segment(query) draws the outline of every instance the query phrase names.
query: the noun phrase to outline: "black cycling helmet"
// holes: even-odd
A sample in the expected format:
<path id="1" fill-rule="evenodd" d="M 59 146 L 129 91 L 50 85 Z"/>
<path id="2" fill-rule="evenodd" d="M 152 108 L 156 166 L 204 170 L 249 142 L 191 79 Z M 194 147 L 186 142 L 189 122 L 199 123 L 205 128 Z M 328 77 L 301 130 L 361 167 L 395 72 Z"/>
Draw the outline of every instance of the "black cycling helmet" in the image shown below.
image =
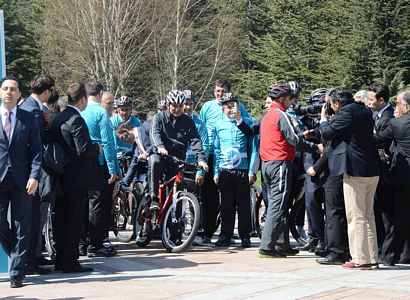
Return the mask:
<path id="1" fill-rule="evenodd" d="M 286 84 L 272 84 L 268 89 L 268 96 L 273 99 L 277 99 L 284 96 L 290 96 L 292 95 L 292 91 L 289 85 L 290 84 L 284 83 Z"/>
<path id="2" fill-rule="evenodd" d="M 185 94 L 185 99 L 187 100 L 192 99 L 195 103 L 195 97 L 191 90 L 183 90 L 184 96 Z"/>
<path id="3" fill-rule="evenodd" d="M 230 101 L 239 102 L 239 100 L 237 96 L 236 96 L 232 93 L 224 93 L 221 98 L 220 103 L 223 105 Z"/>
<path id="4" fill-rule="evenodd" d="M 310 99 L 312 101 L 325 101 L 325 97 L 327 90 L 326 88 L 320 88 L 311 92 Z"/>
<path id="5" fill-rule="evenodd" d="M 131 97 L 125 96 L 121 96 L 121 97 L 115 100 L 114 103 L 115 107 L 127 106 L 132 107 L 133 99 Z"/>
<path id="6" fill-rule="evenodd" d="M 184 103 L 186 98 L 185 97 L 184 92 L 177 90 L 171 90 L 168 94 L 166 100 L 168 103 L 173 104 L 182 104 Z"/>
<path id="7" fill-rule="evenodd" d="M 289 81 L 288 84 L 292 92 L 292 95 L 290 96 L 295 97 L 295 96 L 299 97 L 301 92 L 302 88 L 300 85 L 297 81 Z"/>

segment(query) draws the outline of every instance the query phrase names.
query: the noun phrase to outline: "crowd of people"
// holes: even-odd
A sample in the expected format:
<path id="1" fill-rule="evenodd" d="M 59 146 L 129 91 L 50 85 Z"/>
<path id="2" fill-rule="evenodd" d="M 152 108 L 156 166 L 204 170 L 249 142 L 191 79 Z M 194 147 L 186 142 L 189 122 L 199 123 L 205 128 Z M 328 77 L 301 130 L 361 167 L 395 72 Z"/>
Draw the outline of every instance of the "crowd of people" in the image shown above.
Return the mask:
<path id="1" fill-rule="evenodd" d="M 250 188 L 261 169 L 266 218 L 258 254 L 262 258 L 280 258 L 297 254 L 301 251 L 313 251 L 319 264 L 339 264 L 348 269 L 377 269 L 380 263 L 389 266 L 399 263 L 410 263 L 409 236 L 409 205 L 405 195 L 410 191 L 410 119 L 410 91 L 399 91 L 395 109 L 391 106 L 388 86 L 376 83 L 354 95 L 344 87 L 323 88 L 312 91 L 310 100 L 317 104 L 308 108 L 300 105 L 301 86 L 295 81 L 274 84 L 269 87 L 265 106 L 266 112 L 259 121 L 250 116 L 245 107 L 232 91 L 230 82 L 224 79 L 217 80 L 214 89 L 215 99 L 205 102 L 198 116 L 194 113 L 196 98 L 191 90 L 171 90 L 165 99 L 158 102 L 157 112 L 149 111 L 143 123 L 133 112 L 133 99 L 125 95 L 115 99 L 99 82 L 73 83 L 68 87 L 66 96 L 60 97 L 54 89 L 54 79 L 46 75 L 38 75 L 31 81 L 31 95 L 21 101 L 21 85 L 17 78 L 10 76 L 1 80 L 0 185 L 0 242 L 10 258 L 10 274 L 11 288 L 21 287 L 26 274 L 47 274 L 51 269 L 43 266 L 54 265 L 54 270 L 69 273 L 91 272 L 93 268 L 79 264 L 79 256 L 108 257 L 116 255 L 116 249 L 109 241 L 113 193 L 116 184 L 131 186 L 135 177 L 144 177 L 148 184 L 151 201 L 149 209 L 154 212 L 160 209 L 158 186 L 161 178 L 176 175 L 176 165 L 164 156 L 171 155 L 198 165 L 201 169 L 192 175 L 195 183 L 190 189 L 197 197 L 201 206 L 200 227 L 192 245 L 209 244 L 216 231 L 218 212 L 221 217 L 221 228 L 215 247 L 227 247 L 233 243 L 236 214 L 241 248 L 251 247 L 252 222 L 251 217 Z M 304 184 L 308 230 L 307 244 L 297 249 L 290 246 L 288 224 L 289 206 L 300 190 L 296 179 L 306 173 Z M 44 225 L 50 208 L 54 213 L 56 260 L 45 258 L 42 253 Z M 126 174 L 122 176 L 117 156 L 130 152 L 133 157 Z M 298 227 L 303 235 L 304 212 Z M 11 221 L 6 220 L 10 203 Z"/>

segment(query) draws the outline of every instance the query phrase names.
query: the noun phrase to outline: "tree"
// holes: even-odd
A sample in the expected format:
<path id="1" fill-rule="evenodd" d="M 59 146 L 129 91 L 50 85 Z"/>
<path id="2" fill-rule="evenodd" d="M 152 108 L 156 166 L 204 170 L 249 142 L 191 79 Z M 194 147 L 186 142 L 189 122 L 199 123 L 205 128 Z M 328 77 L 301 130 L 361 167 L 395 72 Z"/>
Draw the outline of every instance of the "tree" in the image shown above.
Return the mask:
<path id="1" fill-rule="evenodd" d="M 22 89 L 23 95 L 29 95 L 29 83 L 33 77 L 41 72 L 40 56 L 38 48 L 38 37 L 35 33 L 35 29 L 40 22 L 39 16 L 41 9 L 39 0 L 8 0 L 6 1 L 0 0 L 0 7 L 4 10 L 5 36 L 6 72 L 9 75 L 18 76 L 22 83 Z"/>
<path id="2" fill-rule="evenodd" d="M 129 92 L 129 83 L 135 75 L 141 62 L 144 52 L 148 50 L 147 44 L 153 31 L 147 25 L 148 21 L 153 14 L 152 7 L 149 1 L 141 0 L 137 1 L 127 0 L 71 0 L 67 1 L 59 0 L 55 1 L 45 0 L 48 9 L 44 12 L 45 25 L 42 29 L 45 33 L 45 37 L 42 41 L 43 59 L 43 66 L 59 80 L 63 85 L 67 85 L 68 81 L 95 79 L 103 83 L 106 89 L 113 92 L 115 96 Z"/>

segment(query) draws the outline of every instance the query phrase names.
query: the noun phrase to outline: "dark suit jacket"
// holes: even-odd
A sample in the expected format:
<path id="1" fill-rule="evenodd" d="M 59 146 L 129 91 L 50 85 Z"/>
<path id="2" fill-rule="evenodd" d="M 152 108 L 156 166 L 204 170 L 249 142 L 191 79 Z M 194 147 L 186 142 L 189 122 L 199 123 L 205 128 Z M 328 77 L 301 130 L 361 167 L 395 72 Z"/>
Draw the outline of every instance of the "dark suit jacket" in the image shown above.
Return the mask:
<path id="1" fill-rule="evenodd" d="M 331 176 L 337 176 L 346 173 L 351 176 L 370 177 L 379 175 L 380 169 L 376 150 L 373 143 L 373 121 L 371 112 L 367 109 L 363 103 L 354 102 L 354 103 L 343 106 L 340 112 L 334 115 L 330 122 L 325 122 L 321 123 L 320 128 L 322 134 L 322 138 L 326 141 L 331 141 L 331 147 L 332 151 L 329 152 L 329 169 Z"/>
<path id="2" fill-rule="evenodd" d="M 94 190 L 97 183 L 93 180 L 98 177 L 95 172 L 98 172 L 98 160 L 99 148 L 97 144 L 92 144 L 87 126 L 84 120 L 78 111 L 68 105 L 63 112 L 57 114 L 54 118 L 50 128 L 50 133 L 54 141 L 58 142 L 63 148 L 70 161 L 64 168 L 64 172 L 61 176 L 61 184 L 64 190 L 73 191 L 81 191 Z"/>
<path id="3" fill-rule="evenodd" d="M 0 180 L 2 182 L 7 172 L 8 164 L 8 159 L 10 158 L 11 167 L 14 180 L 19 189 L 25 190 L 29 178 L 40 180 L 42 157 L 42 145 L 37 124 L 32 114 L 17 107 L 16 118 L 16 122 L 13 131 L 12 138 L 9 144 L 5 138 L 2 123 L 0 122 L 1 133 L 0 134 Z"/>
<path id="4" fill-rule="evenodd" d="M 45 136 L 45 122 L 42 110 L 43 106 L 40 107 L 36 100 L 31 96 L 28 97 L 18 106 L 22 109 L 29 112 L 33 113 L 34 116 L 38 126 L 40 132 L 41 140 L 43 143 Z"/>
<path id="5" fill-rule="evenodd" d="M 390 106 L 384 110 L 380 118 L 376 118 L 375 121 L 375 126 L 376 134 L 383 131 L 389 126 L 390 122 L 391 119 L 394 118 L 394 110 L 392 106 Z M 386 154 L 390 154 L 389 149 L 392 141 L 393 140 L 389 139 L 382 142 L 380 142 L 376 144 L 376 148 L 385 150 Z"/>
<path id="6" fill-rule="evenodd" d="M 376 141 L 378 142 L 382 142 L 386 140 L 393 139 L 393 143 L 390 168 L 389 173 L 389 180 L 392 185 L 399 186 L 410 186 L 410 113 L 400 117 L 391 119 L 389 125 L 381 132 L 379 132 Z"/>

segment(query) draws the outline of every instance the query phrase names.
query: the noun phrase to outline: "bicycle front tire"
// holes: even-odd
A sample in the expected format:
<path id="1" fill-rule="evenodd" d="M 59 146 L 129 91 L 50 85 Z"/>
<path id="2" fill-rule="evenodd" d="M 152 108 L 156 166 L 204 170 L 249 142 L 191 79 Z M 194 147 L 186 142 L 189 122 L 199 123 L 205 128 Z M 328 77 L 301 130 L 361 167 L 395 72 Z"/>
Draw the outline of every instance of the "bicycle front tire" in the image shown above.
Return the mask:
<path id="1" fill-rule="evenodd" d="M 115 204 L 113 220 L 114 220 L 114 233 L 117 239 L 121 242 L 126 243 L 135 237 L 135 234 L 133 226 L 133 211 L 135 208 L 137 202 L 134 194 L 131 188 L 127 187 L 121 187 L 121 190 L 118 191 L 115 196 Z M 131 202 L 131 208 L 130 205 L 130 200 Z"/>
<path id="2" fill-rule="evenodd" d="M 197 233 L 200 220 L 200 207 L 197 198 L 191 193 L 183 191 L 179 191 L 176 201 L 175 212 L 171 204 L 168 208 L 164 217 L 161 228 L 161 237 L 163 246 L 171 253 L 179 253 L 187 249 L 192 243 Z"/>

